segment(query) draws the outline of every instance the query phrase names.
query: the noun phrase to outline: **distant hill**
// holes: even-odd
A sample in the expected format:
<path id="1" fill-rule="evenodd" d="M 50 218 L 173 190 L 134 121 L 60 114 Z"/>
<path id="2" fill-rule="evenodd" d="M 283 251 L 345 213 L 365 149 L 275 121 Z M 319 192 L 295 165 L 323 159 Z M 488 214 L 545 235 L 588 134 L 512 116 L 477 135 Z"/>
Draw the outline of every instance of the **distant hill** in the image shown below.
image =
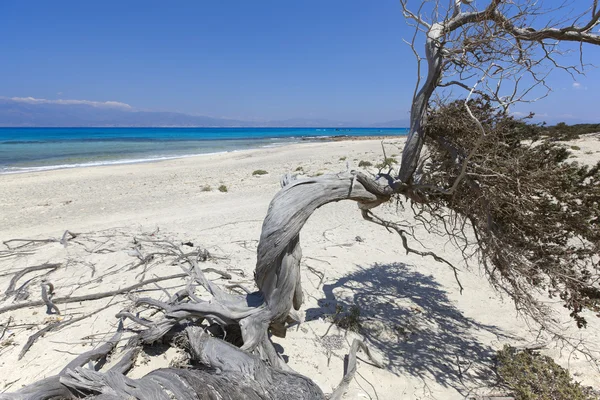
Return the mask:
<path id="1" fill-rule="evenodd" d="M 22 101 L 16 101 L 9 99 L 0 99 L 0 126 L 23 127 L 93 127 L 127 126 L 134 127 L 191 126 L 201 127 L 222 126 L 226 127 L 243 126 L 245 122 L 201 116 L 195 116 L 179 113 L 138 111 L 120 106 L 100 106 L 85 104 L 30 103 Z"/>
<path id="2" fill-rule="evenodd" d="M 169 112 L 140 111 L 134 109 L 127 104 L 115 102 L 100 102 L 69 100 L 48 100 L 28 98 L 11 99 L 7 98 L 0 98 L 0 127 L 361 127 L 398 127 L 407 126 L 397 121 L 375 125 L 362 124 L 358 122 L 349 122 L 320 119 L 306 119 L 300 118 L 283 120 L 261 121 L 248 121 L 198 116 L 181 113 Z"/>
<path id="3" fill-rule="evenodd" d="M 408 127 L 409 125 L 409 120 L 407 119 L 405 120 L 394 120 L 381 123 L 378 123 L 370 125 L 371 127 L 384 128 L 395 128 Z"/>

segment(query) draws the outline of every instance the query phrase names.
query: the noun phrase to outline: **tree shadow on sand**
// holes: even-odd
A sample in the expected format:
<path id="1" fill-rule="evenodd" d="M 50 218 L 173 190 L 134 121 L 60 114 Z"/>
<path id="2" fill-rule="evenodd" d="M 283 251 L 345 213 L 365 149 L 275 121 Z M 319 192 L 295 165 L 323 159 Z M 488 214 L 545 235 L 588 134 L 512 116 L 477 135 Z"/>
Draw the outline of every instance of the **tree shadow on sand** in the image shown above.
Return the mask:
<path id="1" fill-rule="evenodd" d="M 360 310 L 360 333 L 364 335 L 370 345 L 383 353 L 388 359 L 388 368 L 397 375 L 409 374 L 424 380 L 433 379 L 443 386 L 453 388 L 463 395 L 476 387 L 492 387 L 496 382 L 493 368 L 495 351 L 475 337 L 481 335 L 516 339 L 504 333 L 496 326 L 484 325 L 464 316 L 452 303 L 441 285 L 434 280 L 433 276 L 427 276 L 412 270 L 402 263 L 376 264 L 367 268 L 360 267 L 358 271 L 341 278 L 336 283 L 323 285 L 325 298 L 318 301 L 320 308 L 307 309 L 306 319 L 311 320 L 336 313 L 336 309 L 347 311 L 356 305 Z"/>

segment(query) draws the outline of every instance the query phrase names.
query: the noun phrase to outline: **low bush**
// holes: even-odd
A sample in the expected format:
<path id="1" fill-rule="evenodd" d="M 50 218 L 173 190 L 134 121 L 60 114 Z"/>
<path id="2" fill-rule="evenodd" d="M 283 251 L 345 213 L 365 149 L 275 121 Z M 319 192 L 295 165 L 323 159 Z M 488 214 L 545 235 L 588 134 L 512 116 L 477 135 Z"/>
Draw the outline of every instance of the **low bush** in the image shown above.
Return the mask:
<path id="1" fill-rule="evenodd" d="M 557 364 L 550 357 L 531 351 L 520 351 L 510 346 L 505 346 L 497 354 L 497 373 L 503 383 L 512 390 L 516 400 L 597 400 L 598 398 L 590 388 L 582 387 L 579 383 L 574 382 L 568 371 Z"/>
<path id="2" fill-rule="evenodd" d="M 331 316 L 332 322 L 339 327 L 343 329 L 349 330 L 354 332 L 358 332 L 361 330 L 360 309 L 359 307 L 355 305 L 351 306 L 349 310 L 345 311 L 343 307 L 339 303 L 336 307 L 336 311 L 335 314 Z"/>

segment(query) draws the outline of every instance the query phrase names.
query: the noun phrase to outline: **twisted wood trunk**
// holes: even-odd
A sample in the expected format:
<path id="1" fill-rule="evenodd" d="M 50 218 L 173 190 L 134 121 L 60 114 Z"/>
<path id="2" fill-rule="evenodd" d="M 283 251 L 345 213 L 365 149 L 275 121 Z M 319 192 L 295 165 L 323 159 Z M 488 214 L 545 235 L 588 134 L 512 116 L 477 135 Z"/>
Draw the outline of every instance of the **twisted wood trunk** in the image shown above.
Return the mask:
<path id="1" fill-rule="evenodd" d="M 120 338 L 120 330 L 114 338 L 97 349 L 79 356 L 55 376 L 42 380 L 13 393 L 0 395 L 0 399 L 37 399 L 82 398 L 115 399 L 119 398 L 152 399 L 254 399 L 259 400 L 282 399 L 325 399 L 324 394 L 312 380 L 291 371 L 275 351 L 269 335 L 285 336 L 286 322 L 299 320 L 298 311 L 303 301 L 300 274 L 301 247 L 299 237 L 300 231 L 314 211 L 325 204 L 342 200 L 354 200 L 364 210 L 377 206 L 388 199 L 393 190 L 387 180 L 382 183 L 372 177 L 353 171 L 294 181 L 289 175 L 282 182 L 283 189 L 273 198 L 264 221 L 258 249 L 255 279 L 259 291 L 242 295 L 229 294 L 208 280 L 194 260 L 190 260 L 192 283 L 202 285 L 214 298 L 209 302 L 198 299 L 191 290 L 185 289 L 167 303 L 148 298 L 137 299 L 136 306 L 150 306 L 164 311 L 164 316 L 156 321 L 141 320 L 128 312 L 118 313 L 118 317 L 131 320 L 147 328 L 128 342 L 124 350 L 125 356 L 112 368 L 105 372 L 97 371 L 102 361 L 116 346 Z M 195 362 L 187 369 L 170 368 L 153 371 L 141 379 L 133 380 L 125 375 L 134 363 L 136 348 L 160 340 L 184 321 L 190 358 Z M 227 330 L 238 324 L 243 342 L 241 349 L 211 336 L 196 326 L 206 318 Z M 356 355 L 349 358 L 348 373 L 334 397 L 340 399 L 355 371 Z M 93 369 L 82 369 L 83 365 L 93 360 L 100 360 Z M 357 341 L 350 350 L 355 354 L 361 346 Z"/>

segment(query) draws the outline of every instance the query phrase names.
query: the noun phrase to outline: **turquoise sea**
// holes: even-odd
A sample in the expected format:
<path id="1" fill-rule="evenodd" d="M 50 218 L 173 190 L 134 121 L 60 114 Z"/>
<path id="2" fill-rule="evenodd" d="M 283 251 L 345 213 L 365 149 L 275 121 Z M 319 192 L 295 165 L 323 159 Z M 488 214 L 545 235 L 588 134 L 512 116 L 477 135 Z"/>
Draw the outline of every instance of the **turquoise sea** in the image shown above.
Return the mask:
<path id="1" fill-rule="evenodd" d="M 0 128 L 0 173 L 13 173 L 77 167 L 144 162 L 186 157 L 203 154 L 237 151 L 246 149 L 277 146 L 304 141 L 322 140 L 338 136 L 397 136 L 407 134 L 407 129 L 401 128 Z"/>

